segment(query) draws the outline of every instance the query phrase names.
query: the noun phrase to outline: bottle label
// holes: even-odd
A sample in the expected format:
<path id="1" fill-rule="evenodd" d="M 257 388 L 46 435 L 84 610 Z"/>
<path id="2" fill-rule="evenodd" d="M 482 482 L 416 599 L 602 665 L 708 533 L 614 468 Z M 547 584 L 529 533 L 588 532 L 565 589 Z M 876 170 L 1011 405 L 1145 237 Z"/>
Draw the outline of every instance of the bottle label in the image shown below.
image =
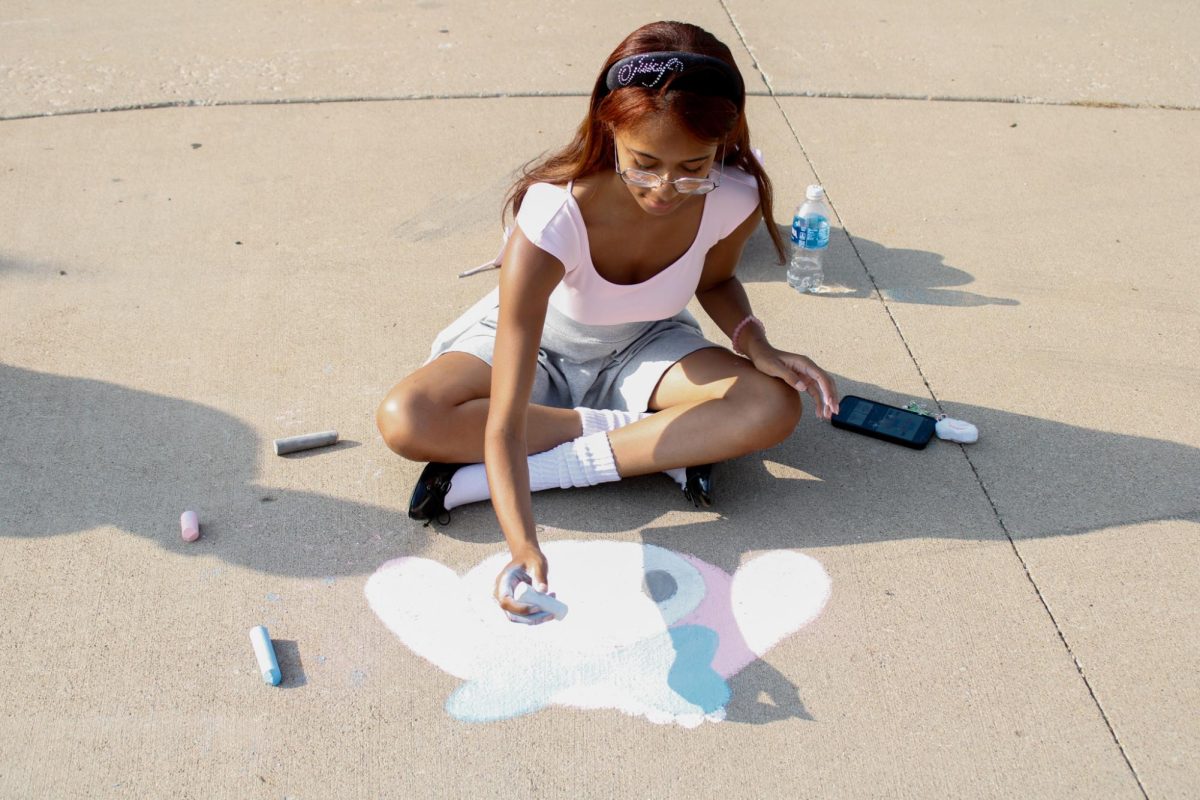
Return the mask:
<path id="1" fill-rule="evenodd" d="M 798 214 L 794 217 L 791 229 L 791 241 L 793 245 L 800 246 L 806 241 L 807 233 L 807 220 L 802 216 Z"/>
<path id="2" fill-rule="evenodd" d="M 823 249 L 828 246 L 830 235 L 830 225 L 826 216 L 818 214 L 810 214 L 806 216 L 796 215 L 793 220 L 790 237 L 793 245 L 807 249 Z"/>
<path id="3" fill-rule="evenodd" d="M 806 239 L 804 245 L 806 249 L 822 249 L 828 246 L 830 234 L 830 226 L 828 220 L 824 215 L 808 215 L 806 227 Z"/>

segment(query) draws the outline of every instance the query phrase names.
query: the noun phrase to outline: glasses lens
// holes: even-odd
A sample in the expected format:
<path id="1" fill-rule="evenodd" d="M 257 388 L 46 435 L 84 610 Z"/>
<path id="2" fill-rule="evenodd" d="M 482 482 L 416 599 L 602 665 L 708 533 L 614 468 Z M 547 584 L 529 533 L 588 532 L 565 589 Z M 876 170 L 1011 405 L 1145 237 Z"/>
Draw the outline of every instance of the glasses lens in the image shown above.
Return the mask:
<path id="1" fill-rule="evenodd" d="M 640 187 L 647 188 L 657 188 L 661 183 L 660 177 L 654 173 L 635 169 L 627 169 L 622 172 L 622 176 L 627 183 Z"/>
<path id="2" fill-rule="evenodd" d="M 688 178 L 683 178 L 675 180 L 674 184 L 676 191 L 682 194 L 704 194 L 712 191 L 715 187 L 715 183 L 710 179 Z"/>

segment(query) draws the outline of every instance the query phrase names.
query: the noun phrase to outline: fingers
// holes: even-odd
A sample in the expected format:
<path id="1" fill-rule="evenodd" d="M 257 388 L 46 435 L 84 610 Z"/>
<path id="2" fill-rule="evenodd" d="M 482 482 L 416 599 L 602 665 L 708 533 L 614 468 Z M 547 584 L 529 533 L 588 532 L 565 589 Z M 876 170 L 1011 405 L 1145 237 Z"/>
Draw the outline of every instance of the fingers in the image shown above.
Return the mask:
<path id="1" fill-rule="evenodd" d="M 535 562 L 529 565 L 534 573 L 541 578 L 539 585 L 522 564 L 511 564 L 497 577 L 495 595 L 500 606 L 510 621 L 522 624 L 537 625 L 553 618 L 553 614 L 543 610 L 536 605 L 519 601 L 515 598 L 517 587 L 522 583 L 531 584 L 538 591 L 544 593 L 548 591 L 544 577 L 547 570 L 544 562 Z"/>
<path id="2" fill-rule="evenodd" d="M 548 582 L 548 566 L 544 560 L 539 560 L 529 565 L 530 567 L 531 582 L 534 589 L 545 594 L 549 591 Z"/>
<path id="3" fill-rule="evenodd" d="M 508 596 L 500 599 L 500 605 L 510 621 L 522 624 L 537 625 L 553 618 L 553 614 L 542 610 L 536 605 L 520 602 Z"/>
<path id="4" fill-rule="evenodd" d="M 532 583 L 530 576 L 520 564 L 510 564 L 501 574 L 498 578 L 496 592 L 497 599 L 503 604 L 503 598 L 513 598 L 517 587 L 520 583 Z"/>
<path id="5" fill-rule="evenodd" d="M 827 420 L 839 411 L 839 400 L 834 383 L 825 372 L 814 364 L 810 365 L 806 364 L 798 368 L 799 379 L 794 385 L 798 390 L 807 392 L 813 399 L 818 417 Z"/>

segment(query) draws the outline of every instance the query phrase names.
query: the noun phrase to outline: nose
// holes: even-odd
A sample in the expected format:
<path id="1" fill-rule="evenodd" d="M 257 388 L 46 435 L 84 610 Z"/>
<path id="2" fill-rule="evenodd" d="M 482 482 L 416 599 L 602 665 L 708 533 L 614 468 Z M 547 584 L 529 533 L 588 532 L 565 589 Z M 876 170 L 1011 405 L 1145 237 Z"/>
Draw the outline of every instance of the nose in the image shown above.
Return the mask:
<path id="1" fill-rule="evenodd" d="M 668 182 L 665 178 L 660 186 L 653 190 L 662 201 L 668 201 L 674 198 L 678 193 L 674 185 Z"/>

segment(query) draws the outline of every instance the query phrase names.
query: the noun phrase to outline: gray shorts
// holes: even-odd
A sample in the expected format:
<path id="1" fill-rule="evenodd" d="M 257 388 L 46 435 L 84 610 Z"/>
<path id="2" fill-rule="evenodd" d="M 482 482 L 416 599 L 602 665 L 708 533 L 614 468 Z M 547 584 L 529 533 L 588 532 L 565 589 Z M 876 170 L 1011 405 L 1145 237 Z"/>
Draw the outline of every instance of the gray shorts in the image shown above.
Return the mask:
<path id="1" fill-rule="evenodd" d="M 584 325 L 570 319 L 552 307 L 548 308 L 538 355 L 538 366 L 531 395 L 533 404 L 567 408 L 580 406 L 631 411 L 647 411 L 650 398 L 664 373 L 682 358 L 700 349 L 719 346 L 705 339 L 695 318 L 686 310 L 666 320 L 607 326 Z M 448 352 L 463 352 L 475 355 L 490 366 L 493 362 L 498 307 L 487 308 L 486 299 L 438 335 L 428 361 Z"/>

